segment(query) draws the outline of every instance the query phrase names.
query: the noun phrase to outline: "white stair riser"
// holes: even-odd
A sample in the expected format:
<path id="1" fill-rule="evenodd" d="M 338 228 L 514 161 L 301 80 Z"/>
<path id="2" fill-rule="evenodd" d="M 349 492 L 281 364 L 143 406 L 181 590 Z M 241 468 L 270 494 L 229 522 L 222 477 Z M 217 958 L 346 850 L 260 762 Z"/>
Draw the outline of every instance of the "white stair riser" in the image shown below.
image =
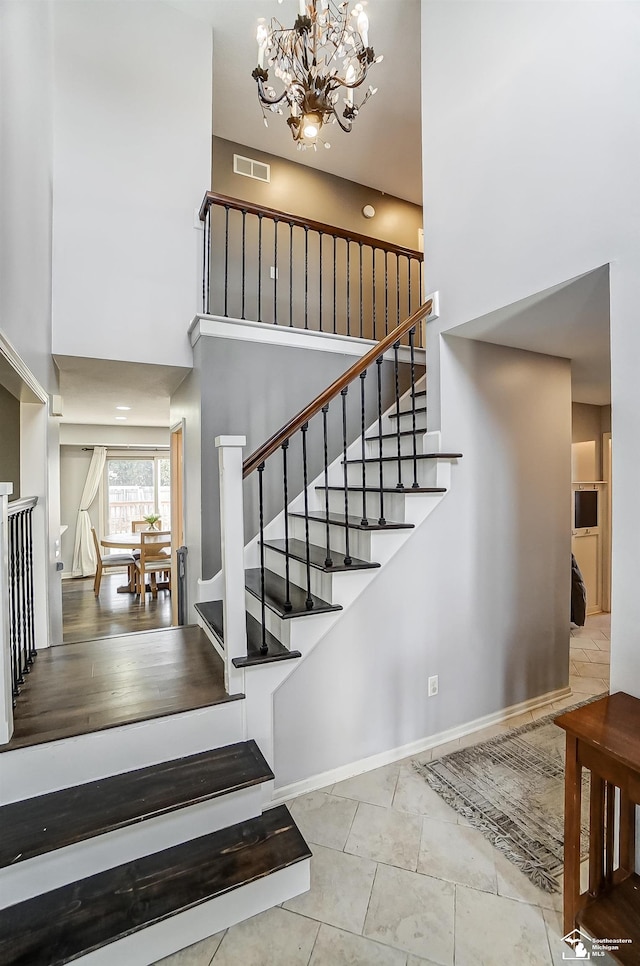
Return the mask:
<path id="1" fill-rule="evenodd" d="M 383 493 L 383 505 L 385 518 L 393 522 L 402 523 L 405 519 L 405 496 L 403 491 L 396 493 Z M 366 519 L 376 521 L 380 515 L 380 494 L 375 492 L 369 492 L 365 494 Z M 349 516 L 359 519 L 363 516 L 363 494 L 354 490 L 349 490 L 348 495 Z M 344 514 L 345 510 L 344 490 L 329 491 L 329 501 L 330 513 Z"/>
<path id="2" fill-rule="evenodd" d="M 265 621 L 267 630 L 271 633 L 286 647 L 291 650 L 289 620 L 283 620 L 269 608 L 265 606 Z M 260 623 L 262 623 L 261 614 L 261 604 L 260 600 L 247 590 L 245 596 L 246 611 Z"/>
<path id="3" fill-rule="evenodd" d="M 437 473 L 436 460 L 416 460 L 417 479 L 420 486 L 435 486 Z M 398 481 L 398 462 L 395 460 L 382 463 L 384 485 L 395 487 Z M 414 481 L 414 463 L 411 457 L 401 460 L 400 468 L 401 480 L 406 487 L 410 487 Z M 365 475 L 366 485 L 370 487 L 379 486 L 380 478 L 380 463 L 366 463 L 365 468 Z M 348 464 L 347 468 L 349 485 L 362 487 L 362 464 Z M 342 485 L 342 479 L 337 481 L 337 485 Z"/>
<path id="4" fill-rule="evenodd" d="M 379 440 L 376 438 L 367 438 L 365 441 L 365 458 L 378 458 L 380 451 Z M 383 438 L 382 443 L 382 456 L 395 456 L 397 453 L 397 439 L 394 435 L 394 438 Z M 413 436 L 400 436 L 401 455 L 409 456 L 413 454 Z M 416 452 L 420 455 L 424 450 L 423 442 L 424 438 L 424 432 L 418 432 L 416 436 Z M 357 457 L 361 457 L 361 450 L 357 453 Z"/>
<path id="5" fill-rule="evenodd" d="M 398 420 L 385 417 L 383 420 L 383 435 L 392 435 L 395 437 L 398 431 Z M 399 426 L 401 434 L 413 430 L 413 422 L 410 414 L 404 414 L 400 417 Z M 427 431 L 426 419 L 423 414 L 418 414 L 416 420 L 416 431 L 418 438 L 424 436 Z M 392 447 L 389 455 L 393 455 L 394 449 L 394 439 L 383 441 L 383 449 L 385 442 Z M 411 440 L 411 436 L 405 437 L 401 436 L 401 440 L 406 439 Z M 412 453 L 412 442 L 409 449 Z M 370 431 L 367 435 L 373 435 Z M 395 445 L 397 448 L 397 441 Z"/>
<path id="6" fill-rule="evenodd" d="M 243 700 L 231 702 L 166 716 L 4 753 L 2 759 L 1 804 L 17 801 L 123 772 L 221 747 L 244 739 Z"/>
<path id="7" fill-rule="evenodd" d="M 16 864 L 0 871 L 0 908 L 4 908 L 61 886 L 209 833 L 262 814 L 263 794 L 261 786 L 257 785 L 250 788 L 236 791 L 212 800 L 176 810 Z"/>
<path id="8" fill-rule="evenodd" d="M 113 966 L 117 962 L 127 966 L 150 966 L 159 960 L 308 890 L 310 886 L 310 860 L 300 862 L 166 919 L 74 960 L 74 964 L 85 966 Z"/>
<path id="9" fill-rule="evenodd" d="M 328 602 L 333 604 L 333 587 L 334 575 L 320 571 L 315 568 L 310 567 L 311 593 Z M 307 581 L 306 563 L 289 557 L 289 572 L 290 582 L 302 588 L 306 591 Z M 267 568 L 285 578 L 286 574 L 285 555 L 266 548 L 265 564 Z"/>
<path id="10" fill-rule="evenodd" d="M 371 557 L 371 532 L 349 529 L 349 548 L 352 555 L 367 561 L 372 561 L 376 558 Z M 330 524 L 330 545 L 338 552 L 344 553 L 346 549 L 346 531 L 344 527 Z M 310 520 L 309 525 L 310 541 L 317 545 L 324 545 L 326 541 L 326 525 L 320 521 Z M 293 525 L 291 535 L 304 541 L 304 519 L 292 517 Z"/>

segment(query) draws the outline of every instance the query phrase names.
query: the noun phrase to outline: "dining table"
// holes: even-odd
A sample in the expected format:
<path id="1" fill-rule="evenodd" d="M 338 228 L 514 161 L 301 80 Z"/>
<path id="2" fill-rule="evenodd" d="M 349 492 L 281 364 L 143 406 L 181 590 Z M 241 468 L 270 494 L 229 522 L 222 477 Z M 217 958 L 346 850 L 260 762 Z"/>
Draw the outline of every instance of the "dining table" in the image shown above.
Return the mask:
<path id="1" fill-rule="evenodd" d="M 129 531 L 104 535 L 100 541 L 101 546 L 107 549 L 118 549 L 135 551 L 140 549 L 141 544 L 140 531 L 133 532 Z M 117 593 L 135 593 L 135 576 L 133 572 L 129 582 L 117 588 Z M 170 531 L 160 531 L 168 539 L 171 539 Z"/>

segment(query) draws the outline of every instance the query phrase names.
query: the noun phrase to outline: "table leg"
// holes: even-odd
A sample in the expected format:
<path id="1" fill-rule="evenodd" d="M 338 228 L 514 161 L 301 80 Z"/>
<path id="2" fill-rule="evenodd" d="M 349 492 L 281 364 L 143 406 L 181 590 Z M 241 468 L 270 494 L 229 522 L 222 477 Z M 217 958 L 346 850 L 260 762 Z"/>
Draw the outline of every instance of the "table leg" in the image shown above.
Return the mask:
<path id="1" fill-rule="evenodd" d="M 620 827 L 619 850 L 619 867 L 622 873 L 631 874 L 635 871 L 636 849 L 636 836 L 635 832 L 636 812 L 635 804 L 626 794 L 620 791 Z"/>
<path id="2" fill-rule="evenodd" d="M 592 772 L 590 779 L 590 841 L 589 864 L 589 893 L 593 896 L 598 895 L 602 888 L 604 876 L 604 818 L 605 786 L 602 778 Z"/>
<path id="3" fill-rule="evenodd" d="M 564 920 L 564 930 L 567 935 L 575 928 L 580 886 L 580 840 L 581 818 L 581 775 L 582 769 L 578 759 L 578 742 L 574 736 L 567 734 L 566 743 L 565 784 L 565 798 L 564 877 L 564 894 L 563 898 Z"/>

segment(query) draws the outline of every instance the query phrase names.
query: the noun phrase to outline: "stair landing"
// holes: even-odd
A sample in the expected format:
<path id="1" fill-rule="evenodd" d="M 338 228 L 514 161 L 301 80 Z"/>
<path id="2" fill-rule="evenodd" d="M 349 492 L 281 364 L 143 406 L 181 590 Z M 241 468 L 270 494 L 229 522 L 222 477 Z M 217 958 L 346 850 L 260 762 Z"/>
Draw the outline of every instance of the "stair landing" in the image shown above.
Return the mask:
<path id="1" fill-rule="evenodd" d="M 244 697 L 240 695 L 229 696 L 225 691 L 223 663 L 200 627 L 188 625 L 57 646 L 39 652 L 35 666 L 26 680 L 14 710 L 14 735 L 9 743 L 0 747 L 3 752 L 137 722 L 223 703 Z"/>

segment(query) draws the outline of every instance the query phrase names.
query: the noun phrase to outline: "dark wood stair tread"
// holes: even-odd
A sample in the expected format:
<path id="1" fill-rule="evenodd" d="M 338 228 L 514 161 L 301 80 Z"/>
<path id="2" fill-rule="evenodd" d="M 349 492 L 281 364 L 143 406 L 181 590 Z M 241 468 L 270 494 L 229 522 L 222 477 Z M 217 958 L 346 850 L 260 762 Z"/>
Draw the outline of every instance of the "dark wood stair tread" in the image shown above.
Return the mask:
<path id="1" fill-rule="evenodd" d="M 258 817 L 141 858 L 25 901 L 0 911 L 0 966 L 61 966 L 85 954 L 228 892 L 309 858 L 311 853 L 285 806 L 278 806 Z"/>
<path id="2" fill-rule="evenodd" d="M 247 645 L 247 657 L 238 657 L 231 659 L 235 667 L 247 667 L 284 660 L 301 658 L 301 654 L 298 650 L 290 651 L 272 634 L 266 629 L 265 636 L 268 652 L 265 656 L 260 653 L 260 648 L 262 644 L 262 634 L 260 622 L 247 612 L 246 617 Z M 196 608 L 220 642 L 224 647 L 223 601 L 219 600 L 195 604 Z"/>
<path id="3" fill-rule="evenodd" d="M 369 562 L 353 557 L 349 565 L 345 564 L 345 555 L 331 549 L 332 566 L 326 566 L 327 548 L 309 544 L 309 558 L 310 566 L 327 573 L 379 568 L 380 564 L 376 562 Z M 305 541 L 289 538 L 288 547 L 289 556 L 301 562 L 306 563 L 306 545 Z M 285 540 L 272 540 L 265 542 L 265 546 L 283 555 L 286 553 L 287 545 Z"/>
<path id="4" fill-rule="evenodd" d="M 310 597 L 314 607 L 308 609 L 306 605 L 307 593 L 304 589 L 290 582 L 289 589 L 290 610 L 285 610 L 286 592 L 286 582 L 284 578 L 265 568 L 265 604 L 283 619 L 288 619 L 313 614 L 337 611 L 342 610 L 342 606 L 331 604 L 314 595 Z M 260 600 L 261 597 L 261 573 L 259 568 L 245 570 L 245 585 L 248 591 Z"/>
<path id="5" fill-rule="evenodd" d="M 352 516 L 350 515 L 347 519 L 349 529 L 364 530 L 381 530 L 404 529 L 414 528 L 414 524 L 394 522 L 389 520 L 384 524 L 380 524 L 374 520 L 369 520 L 367 524 L 363 524 L 361 517 Z M 309 513 L 308 518 L 312 520 L 323 523 L 329 522 L 330 524 L 347 528 L 347 523 L 344 515 L 331 513 L 327 516 L 323 511 Z M 290 513 L 290 517 L 296 517 L 304 519 L 304 513 Z"/>
<path id="6" fill-rule="evenodd" d="M 410 484 L 402 487 L 384 486 L 382 492 L 388 494 L 409 494 L 442 493 L 446 492 L 446 488 L 440 487 L 412 487 Z M 365 487 L 363 490 L 362 486 L 353 485 L 346 487 L 350 493 L 380 493 L 380 488 L 375 486 Z M 330 486 L 326 489 L 330 491 L 335 491 L 344 492 L 344 486 Z M 316 486 L 316 490 L 324 492 L 325 486 Z"/>
<path id="7" fill-rule="evenodd" d="M 462 458 L 462 453 L 446 453 L 434 452 L 436 453 L 418 454 L 401 454 L 401 461 L 410 460 L 436 460 L 440 459 L 445 460 Z M 352 459 L 346 460 L 347 464 L 377 464 L 381 462 L 397 462 L 399 457 L 394 456 L 372 457 L 361 459 Z M 391 438 L 396 438 L 396 434 L 391 434 Z M 342 460 L 343 465 L 346 461 Z"/>
<path id="8" fill-rule="evenodd" d="M 401 430 L 400 432 L 382 433 L 382 439 L 397 439 L 398 437 L 410 437 L 414 435 L 412 428 L 408 430 Z M 377 433 L 369 436 L 365 436 L 365 442 L 379 442 L 380 437 Z M 425 435 L 427 431 L 423 426 L 422 428 L 416 427 L 416 435 Z"/>
<path id="9" fill-rule="evenodd" d="M 273 778 L 273 774 L 254 740 L 250 740 L 179 759 L 112 776 L 0 807 L 0 869 L 34 857 L 174 810 L 218 797 L 226 793 L 257 784 Z"/>

